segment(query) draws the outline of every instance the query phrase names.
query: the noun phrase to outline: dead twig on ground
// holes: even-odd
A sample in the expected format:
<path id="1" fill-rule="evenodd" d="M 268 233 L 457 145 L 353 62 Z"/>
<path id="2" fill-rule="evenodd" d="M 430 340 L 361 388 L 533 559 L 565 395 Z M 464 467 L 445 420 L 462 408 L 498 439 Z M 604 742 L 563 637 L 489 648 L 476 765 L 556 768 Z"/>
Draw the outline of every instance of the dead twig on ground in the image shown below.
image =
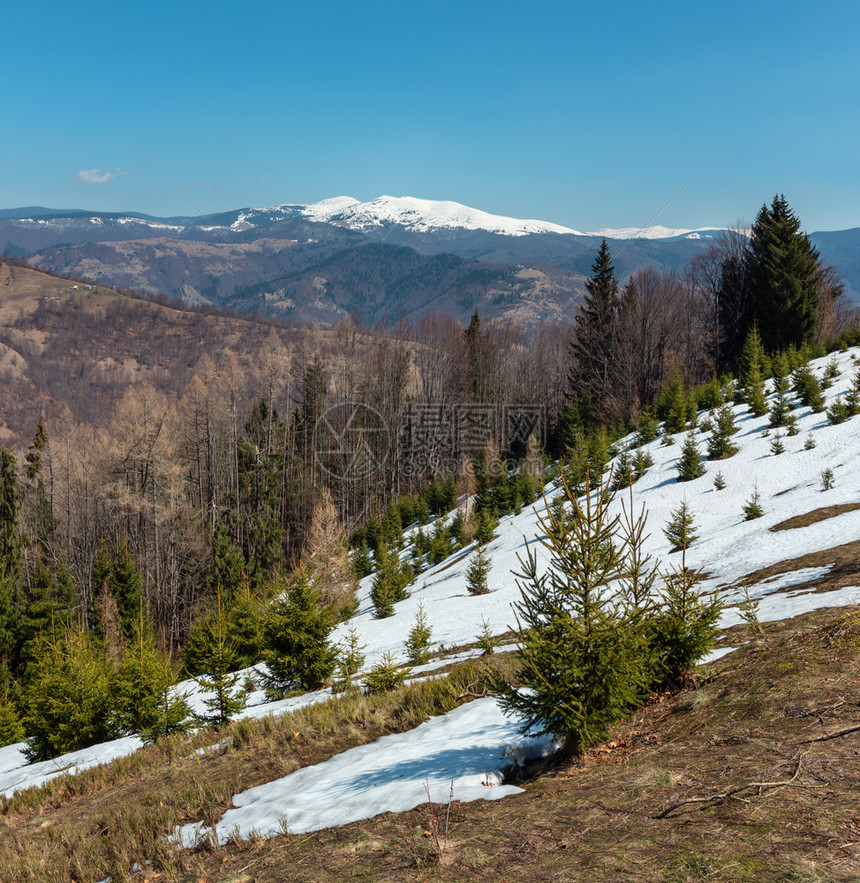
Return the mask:
<path id="1" fill-rule="evenodd" d="M 740 802 L 749 803 L 748 798 L 738 796 L 742 792 L 752 789 L 757 789 L 759 796 L 765 788 L 770 790 L 782 787 L 797 785 L 797 780 L 800 774 L 802 762 L 798 759 L 794 775 L 789 779 L 777 782 L 751 782 L 722 793 L 705 797 L 690 798 L 677 802 L 659 813 L 650 817 L 657 819 L 668 818 L 674 811 L 684 806 L 694 804 L 703 804 L 702 809 L 708 806 L 721 804 L 729 800 L 735 800 Z"/>
<path id="2" fill-rule="evenodd" d="M 846 729 L 814 738 L 798 742 L 794 744 L 801 745 L 823 742 L 849 735 L 856 732 L 860 732 L 860 725 L 856 725 Z"/>

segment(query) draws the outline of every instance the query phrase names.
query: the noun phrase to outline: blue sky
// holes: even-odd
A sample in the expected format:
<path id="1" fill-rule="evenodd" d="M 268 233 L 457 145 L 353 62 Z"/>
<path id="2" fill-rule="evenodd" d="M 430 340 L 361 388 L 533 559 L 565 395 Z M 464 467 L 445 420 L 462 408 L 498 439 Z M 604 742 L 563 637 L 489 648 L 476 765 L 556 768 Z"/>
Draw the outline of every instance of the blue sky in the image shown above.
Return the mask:
<path id="1" fill-rule="evenodd" d="M 287 202 L 310 202 L 341 194 L 364 200 L 385 194 L 456 200 L 495 213 L 548 220 L 582 229 L 643 224 L 692 176 L 690 185 L 652 222 L 674 226 L 724 225 L 753 217 L 762 202 L 783 191 L 808 230 L 860 227 L 860 4 L 849 2 L 622 2 L 584 3 L 442 0 L 431 3 L 375 0 L 237 3 L 153 0 L 144 4 L 34 1 L 4 9 L 4 43 L 0 79 L 4 99 L 0 135 L 0 207 L 40 205 L 172 215 Z"/>

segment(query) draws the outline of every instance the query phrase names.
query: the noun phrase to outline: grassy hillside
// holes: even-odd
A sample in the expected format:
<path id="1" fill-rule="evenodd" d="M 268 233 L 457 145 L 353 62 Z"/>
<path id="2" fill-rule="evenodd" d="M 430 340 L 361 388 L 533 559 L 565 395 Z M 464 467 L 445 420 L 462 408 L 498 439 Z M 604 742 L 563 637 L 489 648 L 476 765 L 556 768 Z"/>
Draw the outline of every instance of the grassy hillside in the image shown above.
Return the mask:
<path id="1" fill-rule="evenodd" d="M 448 710 L 480 690 L 487 671 L 480 662 L 458 667 L 450 681 L 433 681 L 400 690 L 381 699 L 349 697 L 275 719 L 234 724 L 216 737 L 203 733 L 148 748 L 126 759 L 5 801 L 0 818 L 0 879 L 8 881 L 160 879 L 228 883 L 292 880 L 496 880 L 789 881 L 855 881 L 860 860 L 860 826 L 856 810 L 860 781 L 856 758 L 860 727 L 860 618 L 856 612 L 821 610 L 790 621 L 764 624 L 761 633 L 736 625 L 722 640 L 736 652 L 701 669 L 697 685 L 678 695 L 660 697 L 615 731 L 610 742 L 576 762 L 547 761 L 514 774 L 524 793 L 501 800 L 418 808 L 305 835 L 241 841 L 176 853 L 164 839 L 175 824 L 194 818 L 217 819 L 231 803 L 231 794 L 389 733 L 414 726 L 427 714 Z M 150 859 L 147 872 L 129 875 L 123 870 Z"/>

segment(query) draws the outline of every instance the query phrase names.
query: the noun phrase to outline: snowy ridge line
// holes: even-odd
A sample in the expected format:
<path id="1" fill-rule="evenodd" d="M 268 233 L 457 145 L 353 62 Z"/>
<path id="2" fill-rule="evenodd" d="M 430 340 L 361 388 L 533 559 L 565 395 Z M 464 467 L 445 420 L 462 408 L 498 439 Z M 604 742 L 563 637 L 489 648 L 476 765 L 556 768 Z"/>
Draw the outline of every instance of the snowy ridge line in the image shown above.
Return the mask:
<path id="1" fill-rule="evenodd" d="M 84 216 L 62 216 L 42 218 L 14 218 L 15 223 L 62 227 L 88 224 L 97 226 L 137 224 L 155 229 L 181 231 L 191 228 L 205 231 L 222 230 L 244 231 L 260 225 L 297 218 L 363 231 L 389 227 L 399 227 L 415 233 L 426 233 L 450 231 L 480 231 L 498 235 L 516 237 L 550 234 L 591 238 L 656 240 L 688 238 L 692 239 L 713 238 L 726 227 L 672 228 L 662 226 L 610 228 L 587 232 L 540 219 L 523 219 L 494 214 L 450 200 L 434 200 L 415 197 L 382 195 L 365 203 L 349 196 L 336 196 L 308 204 L 288 203 L 265 207 L 248 207 L 214 214 L 236 216 L 231 223 L 213 224 L 207 216 L 201 216 L 183 226 L 160 219 L 145 219 L 133 215 L 118 217 Z"/>

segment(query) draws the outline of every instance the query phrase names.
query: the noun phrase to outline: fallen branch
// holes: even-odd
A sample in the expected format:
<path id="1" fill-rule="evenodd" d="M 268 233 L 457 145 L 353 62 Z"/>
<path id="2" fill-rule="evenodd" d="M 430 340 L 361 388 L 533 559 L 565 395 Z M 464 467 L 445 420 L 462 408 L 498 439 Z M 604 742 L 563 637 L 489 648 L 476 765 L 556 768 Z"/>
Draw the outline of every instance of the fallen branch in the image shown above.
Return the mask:
<path id="1" fill-rule="evenodd" d="M 832 733 L 806 740 L 801 741 L 794 744 L 801 745 L 822 742 L 848 735 L 860 731 L 860 725 L 857 725 Z"/>
<path id="2" fill-rule="evenodd" d="M 801 761 L 798 759 L 795 771 L 791 779 L 778 782 L 754 782 L 743 785 L 720 794 L 704 797 L 690 798 L 677 802 L 661 812 L 650 817 L 657 819 L 667 818 L 673 812 L 683 806 L 693 804 L 701 804 L 716 805 L 731 800 L 747 803 L 749 799 L 737 796 L 742 792 L 751 789 L 758 789 L 760 795 L 763 789 L 772 789 L 795 785 L 801 770 Z"/>
<path id="3" fill-rule="evenodd" d="M 485 698 L 488 696 L 488 692 L 485 690 L 481 692 L 475 692 L 471 690 L 467 689 L 462 692 L 457 698 L 460 699 L 469 698 L 474 699 L 481 698 Z"/>
<path id="4" fill-rule="evenodd" d="M 786 714 L 792 717 L 799 718 L 811 716 L 817 717 L 823 726 L 824 720 L 822 716 L 822 712 L 832 711 L 840 707 L 845 704 L 845 699 L 833 704 L 821 707 L 816 709 L 806 710 L 796 709 L 790 712 L 786 710 Z"/>

